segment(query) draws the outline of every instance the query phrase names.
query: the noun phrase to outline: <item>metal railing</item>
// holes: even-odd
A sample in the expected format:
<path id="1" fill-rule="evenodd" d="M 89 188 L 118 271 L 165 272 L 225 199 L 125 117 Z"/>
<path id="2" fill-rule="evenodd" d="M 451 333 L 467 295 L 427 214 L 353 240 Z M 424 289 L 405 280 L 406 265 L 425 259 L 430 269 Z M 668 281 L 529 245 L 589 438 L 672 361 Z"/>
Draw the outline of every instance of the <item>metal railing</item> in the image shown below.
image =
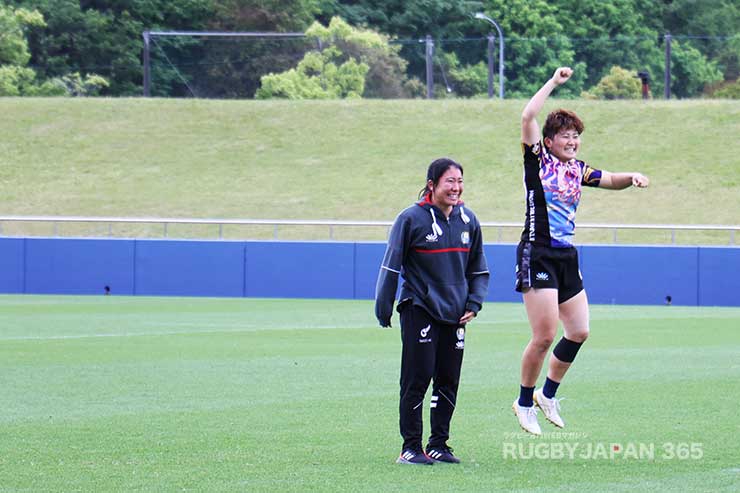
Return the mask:
<path id="1" fill-rule="evenodd" d="M 393 221 L 314 220 L 270 219 L 226 219 L 170 218 L 96 217 L 80 216 L 0 216 L 0 236 L 35 236 L 31 234 L 6 234 L 7 223 L 42 223 L 52 225 L 53 231 L 52 236 L 60 237 L 59 224 L 81 223 L 100 224 L 108 225 L 106 234 L 81 235 L 85 237 L 113 237 L 113 226 L 119 224 L 148 224 L 161 225 L 161 237 L 170 238 L 169 226 L 174 225 L 211 225 L 218 226 L 218 239 L 224 239 L 224 226 L 272 226 L 272 240 L 278 240 L 280 227 L 296 227 L 318 226 L 328 228 L 328 240 L 335 241 L 335 228 L 350 227 L 373 228 L 384 228 L 389 231 Z M 656 224 L 610 224 L 582 223 L 578 225 L 578 231 L 589 230 L 601 230 L 611 232 L 611 242 L 617 244 L 619 240 L 619 232 L 630 230 L 645 230 L 670 232 L 670 244 L 676 244 L 676 233 L 681 231 L 706 232 L 728 232 L 727 245 L 736 245 L 736 232 L 740 230 L 740 225 L 700 225 Z M 484 229 L 493 229 L 497 230 L 496 241 L 502 242 L 504 230 L 521 230 L 522 222 L 480 222 Z"/>

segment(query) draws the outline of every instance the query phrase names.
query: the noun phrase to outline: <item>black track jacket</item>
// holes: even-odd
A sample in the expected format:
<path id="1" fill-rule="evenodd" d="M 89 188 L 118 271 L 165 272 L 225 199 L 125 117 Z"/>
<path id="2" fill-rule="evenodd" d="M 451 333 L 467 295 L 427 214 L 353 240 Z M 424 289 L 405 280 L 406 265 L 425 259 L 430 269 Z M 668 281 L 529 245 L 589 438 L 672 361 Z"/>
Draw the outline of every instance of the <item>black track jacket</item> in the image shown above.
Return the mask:
<path id="1" fill-rule="evenodd" d="M 375 315 L 382 327 L 390 326 L 399 273 L 404 278 L 398 306 L 410 302 L 425 309 L 433 319 L 446 324 L 457 324 L 466 311 L 479 312 L 488 289 L 489 273 L 483 248 L 480 224 L 474 214 L 460 203 L 454 207 L 448 219 L 432 202 L 428 196 L 401 212 L 394 222 L 376 285 Z"/>

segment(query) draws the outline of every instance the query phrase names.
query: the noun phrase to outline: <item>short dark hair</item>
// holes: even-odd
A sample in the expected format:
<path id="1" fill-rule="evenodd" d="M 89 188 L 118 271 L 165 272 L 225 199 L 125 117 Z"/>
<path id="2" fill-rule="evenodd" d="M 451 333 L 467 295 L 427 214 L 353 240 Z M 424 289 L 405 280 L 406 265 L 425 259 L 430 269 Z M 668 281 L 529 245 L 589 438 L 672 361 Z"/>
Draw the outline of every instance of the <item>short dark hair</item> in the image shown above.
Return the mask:
<path id="1" fill-rule="evenodd" d="M 461 165 L 452 159 L 444 157 L 434 160 L 428 167 L 426 182 L 424 187 L 419 193 L 419 199 L 431 191 L 428 186 L 428 181 L 432 181 L 434 186 L 437 185 L 441 177 L 449 168 L 454 167 L 460 170 L 461 175 L 464 173 Z"/>
<path id="2" fill-rule="evenodd" d="M 581 119 L 572 111 L 564 109 L 558 109 L 549 113 L 543 128 L 543 137 L 552 139 L 558 133 L 562 130 L 574 129 L 580 134 L 584 131 L 585 127 Z"/>

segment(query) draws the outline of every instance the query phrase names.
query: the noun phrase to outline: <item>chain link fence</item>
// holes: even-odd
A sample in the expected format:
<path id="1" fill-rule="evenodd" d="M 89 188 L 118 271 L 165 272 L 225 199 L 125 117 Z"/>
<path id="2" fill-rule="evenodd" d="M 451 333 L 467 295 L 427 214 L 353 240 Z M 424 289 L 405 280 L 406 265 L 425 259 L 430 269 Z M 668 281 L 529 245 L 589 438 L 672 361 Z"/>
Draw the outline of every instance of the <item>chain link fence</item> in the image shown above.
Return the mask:
<path id="1" fill-rule="evenodd" d="M 390 41 L 399 51 L 402 67 L 389 66 L 389 59 L 366 59 L 370 66 L 362 97 L 385 98 L 403 98 L 488 97 L 525 98 L 530 96 L 558 65 L 570 65 L 576 69 L 576 74 L 559 96 L 604 98 L 621 97 L 684 98 L 711 97 L 716 90 L 736 81 L 740 73 L 740 35 L 716 36 L 675 36 L 667 34 L 655 37 L 568 38 L 563 36 L 549 38 L 499 37 L 495 36 L 449 39 L 398 39 Z M 160 97 L 235 98 L 246 99 L 255 98 L 264 76 L 295 70 L 308 53 L 318 53 L 328 48 L 300 33 L 146 32 L 144 36 L 144 95 Z M 614 96 L 601 92 L 596 88 L 614 67 L 621 67 L 635 80 L 630 83 L 631 93 Z"/>

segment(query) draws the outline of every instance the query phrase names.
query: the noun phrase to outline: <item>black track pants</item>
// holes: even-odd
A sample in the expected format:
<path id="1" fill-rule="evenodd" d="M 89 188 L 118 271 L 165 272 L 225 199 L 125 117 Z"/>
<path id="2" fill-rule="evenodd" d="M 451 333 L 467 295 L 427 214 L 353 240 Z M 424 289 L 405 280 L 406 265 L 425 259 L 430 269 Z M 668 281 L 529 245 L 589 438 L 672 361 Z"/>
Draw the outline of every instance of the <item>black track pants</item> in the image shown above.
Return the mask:
<path id="1" fill-rule="evenodd" d="M 432 394 L 430 408 L 431 433 L 428 446 L 445 446 L 449 436 L 449 426 L 455 407 L 464 350 L 464 326 L 437 323 L 421 308 L 409 304 L 401 313 L 402 355 L 400 385 L 400 432 L 404 441 L 403 448 L 419 449 L 422 444 L 422 411 L 424 396 L 431 380 L 433 380 Z"/>

